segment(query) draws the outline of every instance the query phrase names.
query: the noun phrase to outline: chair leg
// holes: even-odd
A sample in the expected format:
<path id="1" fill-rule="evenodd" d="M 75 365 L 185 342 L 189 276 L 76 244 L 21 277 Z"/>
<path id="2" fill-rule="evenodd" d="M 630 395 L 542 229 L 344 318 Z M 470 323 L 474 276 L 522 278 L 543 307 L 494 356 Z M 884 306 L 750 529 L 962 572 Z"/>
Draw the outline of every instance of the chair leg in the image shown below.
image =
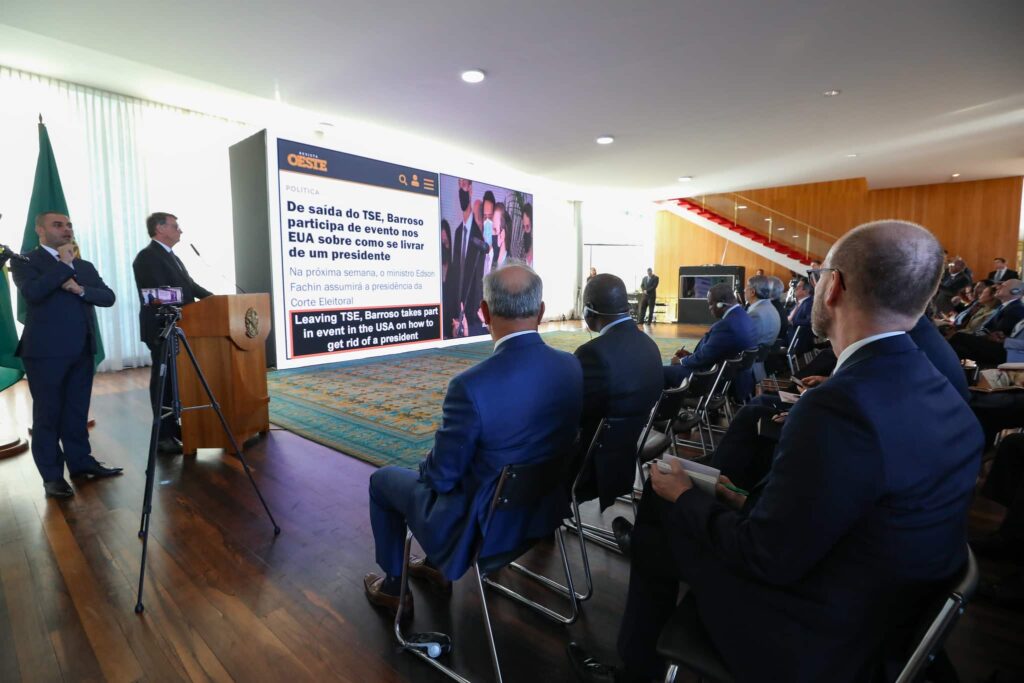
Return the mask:
<path id="1" fill-rule="evenodd" d="M 668 667 L 664 681 L 664 683 L 675 683 L 675 680 L 678 673 L 678 666 L 673 664 Z"/>
<path id="2" fill-rule="evenodd" d="M 424 661 L 439 671 L 458 683 L 471 683 L 468 679 L 464 678 L 453 670 L 434 659 L 421 649 L 410 644 L 403 635 L 401 627 L 401 609 L 396 614 L 394 622 L 394 633 L 399 644 L 403 649 Z M 412 533 L 407 531 L 404 549 L 404 556 L 400 587 L 400 605 L 403 603 L 408 590 L 408 568 L 410 556 Z M 486 604 L 485 606 L 485 621 L 486 619 Z"/>
<path id="3" fill-rule="evenodd" d="M 487 605 L 486 596 L 483 586 L 482 578 L 478 563 L 474 563 L 475 576 L 477 585 L 481 600 L 481 605 L 484 617 L 484 621 L 486 629 L 495 676 L 496 683 L 502 683 L 502 675 L 492 626 Z"/>
<path id="4" fill-rule="evenodd" d="M 565 547 L 563 530 L 560 528 L 555 531 L 567 585 L 560 584 L 548 577 L 535 572 L 517 563 L 510 563 L 510 568 L 537 581 L 547 588 L 568 598 L 570 602 L 570 611 L 568 616 L 559 613 L 530 599 L 485 575 L 482 580 L 487 585 L 558 623 L 569 625 L 575 622 L 579 615 L 578 597 L 574 587 Z"/>

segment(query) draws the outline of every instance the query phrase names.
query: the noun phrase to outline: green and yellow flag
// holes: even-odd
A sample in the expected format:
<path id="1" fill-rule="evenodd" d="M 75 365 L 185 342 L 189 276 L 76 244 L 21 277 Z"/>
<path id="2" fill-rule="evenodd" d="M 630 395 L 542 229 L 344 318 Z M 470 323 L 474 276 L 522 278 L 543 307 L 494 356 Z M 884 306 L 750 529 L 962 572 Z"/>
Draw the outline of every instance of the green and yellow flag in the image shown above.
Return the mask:
<path id="1" fill-rule="evenodd" d="M 70 216 L 47 130 L 41 119 L 38 125 L 39 139 L 39 150 L 32 194 L 21 249 L 21 253 L 26 253 L 39 246 L 38 236 L 35 230 L 35 217 L 42 212 L 57 212 Z M 97 348 L 94 363 L 97 367 L 106 356 L 98 327 L 94 331 Z M 18 320 L 24 324 L 27 312 L 27 305 L 19 292 L 18 299 Z"/>
<path id="2" fill-rule="evenodd" d="M 7 269 L 5 266 L 0 272 L 0 391 L 9 387 L 21 379 L 24 374 L 23 366 L 20 359 L 14 355 L 19 340 L 15 325 L 10 293 L 10 286 Z"/>

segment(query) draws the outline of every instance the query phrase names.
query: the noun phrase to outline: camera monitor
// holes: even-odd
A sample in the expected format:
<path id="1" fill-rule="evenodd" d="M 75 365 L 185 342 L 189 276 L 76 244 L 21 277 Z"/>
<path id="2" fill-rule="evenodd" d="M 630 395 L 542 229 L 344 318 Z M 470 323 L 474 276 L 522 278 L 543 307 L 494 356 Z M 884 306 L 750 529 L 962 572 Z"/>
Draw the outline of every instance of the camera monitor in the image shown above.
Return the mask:
<path id="1" fill-rule="evenodd" d="M 142 300 L 146 305 L 162 306 L 163 305 L 181 305 L 183 301 L 182 287 L 158 287 L 156 288 L 146 288 L 140 289 Z"/>

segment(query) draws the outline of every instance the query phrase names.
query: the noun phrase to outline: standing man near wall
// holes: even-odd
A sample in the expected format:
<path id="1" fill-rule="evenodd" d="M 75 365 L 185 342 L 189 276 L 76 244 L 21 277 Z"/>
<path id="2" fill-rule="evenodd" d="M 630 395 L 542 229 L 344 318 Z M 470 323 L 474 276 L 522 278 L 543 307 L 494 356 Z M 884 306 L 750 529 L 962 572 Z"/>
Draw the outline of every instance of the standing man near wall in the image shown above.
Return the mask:
<path id="1" fill-rule="evenodd" d="M 44 482 L 47 497 L 67 498 L 75 495 L 63 476 L 65 461 L 71 477 L 105 478 L 121 474 L 122 468 L 107 468 L 92 457 L 87 425 L 96 350 L 96 329 L 95 306 L 111 307 L 115 301 L 115 294 L 103 281 L 92 263 L 74 257 L 73 228 L 68 216 L 54 212 L 44 212 L 35 217 L 35 230 L 39 237 L 39 246 L 28 254 L 26 261 L 11 261 L 14 282 L 28 306 L 24 330 L 16 352 L 23 362 L 33 402 L 32 432 L 32 455 Z"/>
<path id="2" fill-rule="evenodd" d="M 647 316 L 647 324 L 653 324 L 654 312 L 656 297 L 656 293 L 659 282 L 659 277 L 653 273 L 653 269 L 647 268 L 647 274 L 643 279 L 641 283 L 642 295 L 640 307 L 639 322 L 643 324 L 645 317 L 645 313 L 649 307 L 649 313 Z"/>
<path id="3" fill-rule="evenodd" d="M 172 383 L 166 382 L 163 398 L 156 395 L 159 389 L 160 344 L 158 338 L 161 331 L 156 316 L 158 306 L 147 305 L 142 299 L 141 289 L 164 287 L 181 287 L 183 305 L 211 296 L 211 292 L 194 282 L 182 262 L 172 250 L 181 238 L 182 232 L 174 215 L 158 211 L 148 217 L 146 222 L 148 234 L 153 239 L 144 249 L 140 251 L 133 262 L 133 271 L 140 298 L 140 323 L 141 339 L 150 349 L 153 362 L 150 381 L 150 391 L 152 406 L 155 413 L 161 410 L 161 406 L 171 404 Z M 172 417 L 168 416 L 161 421 L 158 448 L 161 453 L 181 453 L 180 427 Z"/>

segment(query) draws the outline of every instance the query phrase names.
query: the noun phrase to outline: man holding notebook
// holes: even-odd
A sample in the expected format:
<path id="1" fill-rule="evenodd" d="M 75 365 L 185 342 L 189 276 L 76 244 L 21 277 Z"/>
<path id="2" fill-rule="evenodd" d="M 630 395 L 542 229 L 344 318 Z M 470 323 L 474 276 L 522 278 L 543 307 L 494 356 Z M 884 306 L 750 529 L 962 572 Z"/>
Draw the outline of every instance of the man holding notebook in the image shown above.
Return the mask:
<path id="1" fill-rule="evenodd" d="M 742 514 L 697 488 L 676 462 L 667 473 L 654 466 L 632 537 L 630 590 L 617 645 L 625 666 L 615 669 L 588 658 L 581 648 L 570 644 L 569 655 L 579 679 L 589 681 L 641 681 L 665 674 L 655 652 L 659 632 L 675 608 L 680 580 L 688 585 L 711 641 L 737 681 L 871 681 L 898 657 L 903 657 L 922 609 L 964 568 L 966 560 L 966 517 L 982 449 L 982 432 L 964 400 L 905 333 L 915 325 L 937 284 L 942 268 L 942 248 L 928 231 L 911 223 L 887 221 L 863 225 L 838 240 L 826 258 L 813 309 L 814 332 L 830 339 L 839 359 L 832 378 L 801 398 L 790 410 L 766 486 Z M 721 484 L 718 498 L 733 498 Z"/>

